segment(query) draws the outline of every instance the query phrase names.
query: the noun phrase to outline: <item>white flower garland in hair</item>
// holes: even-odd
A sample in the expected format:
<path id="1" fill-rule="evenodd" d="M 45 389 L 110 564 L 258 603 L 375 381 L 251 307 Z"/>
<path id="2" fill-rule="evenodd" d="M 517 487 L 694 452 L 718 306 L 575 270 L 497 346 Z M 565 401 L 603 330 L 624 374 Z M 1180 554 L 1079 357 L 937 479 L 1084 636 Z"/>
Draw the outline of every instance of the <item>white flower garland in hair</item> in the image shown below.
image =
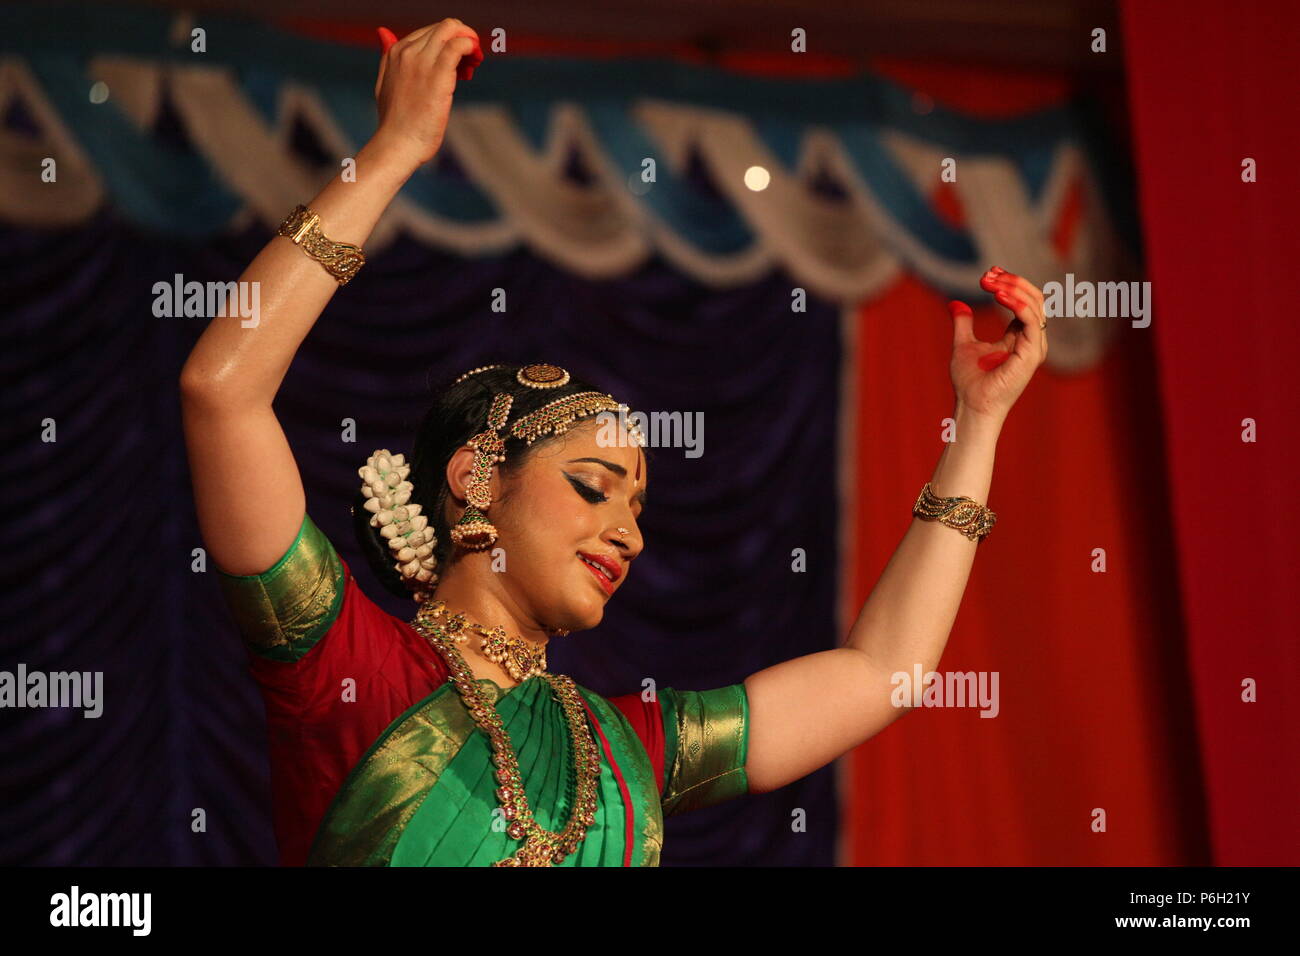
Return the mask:
<path id="1" fill-rule="evenodd" d="M 357 470 L 363 481 L 361 490 L 366 499 L 363 507 L 372 514 L 369 524 L 379 529 L 395 559 L 395 568 L 408 588 L 412 589 L 414 599 L 421 604 L 430 599 L 438 578 L 434 551 L 436 536 L 419 504 L 409 502 L 414 485 L 406 479 L 411 469 L 402 454 L 393 455 L 386 449 L 377 449 L 367 460 L 367 464 Z"/>

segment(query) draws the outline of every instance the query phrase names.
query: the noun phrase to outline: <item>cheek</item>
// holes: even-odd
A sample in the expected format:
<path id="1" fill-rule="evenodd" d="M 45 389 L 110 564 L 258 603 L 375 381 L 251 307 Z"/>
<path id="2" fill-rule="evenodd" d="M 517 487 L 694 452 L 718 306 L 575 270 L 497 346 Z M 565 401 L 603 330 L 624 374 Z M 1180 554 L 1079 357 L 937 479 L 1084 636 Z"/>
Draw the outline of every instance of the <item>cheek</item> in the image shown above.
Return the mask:
<path id="1" fill-rule="evenodd" d="M 516 539 L 530 555 L 543 560 L 555 560 L 558 556 L 571 554 L 584 544 L 589 546 L 600 538 L 600 524 L 595 508 L 582 501 L 566 487 L 561 494 L 536 495 L 520 501 L 518 507 L 513 509 L 510 520 Z"/>

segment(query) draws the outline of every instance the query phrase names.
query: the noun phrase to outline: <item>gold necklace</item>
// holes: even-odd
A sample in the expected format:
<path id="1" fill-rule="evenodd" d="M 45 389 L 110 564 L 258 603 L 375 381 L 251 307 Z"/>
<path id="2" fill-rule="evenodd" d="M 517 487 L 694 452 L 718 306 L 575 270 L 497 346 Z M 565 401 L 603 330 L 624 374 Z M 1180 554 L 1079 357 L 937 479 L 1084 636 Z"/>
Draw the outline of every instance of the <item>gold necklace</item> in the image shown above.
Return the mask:
<path id="1" fill-rule="evenodd" d="M 498 625 L 490 629 L 471 621 L 462 613 L 455 613 L 447 617 L 443 626 L 448 635 L 458 643 L 465 643 L 469 630 L 481 635 L 480 651 L 489 661 L 502 665 L 513 681 L 520 682 L 528 677 L 545 673 L 547 665 L 544 646 L 538 646 L 519 637 L 509 636 L 503 627 Z M 442 621 L 447 611 L 445 602 L 438 600 L 428 603 L 429 615 L 434 620 Z"/>
<path id="2" fill-rule="evenodd" d="M 567 719 L 574 760 L 575 796 L 569 820 L 560 833 L 546 830 L 536 821 L 528 804 L 518 761 L 502 719 L 455 644 L 463 641 L 466 626 L 480 633 L 487 630 L 457 614 L 444 623 L 445 604 L 437 601 L 424 604 L 411 625 L 441 653 L 450 671 L 449 678 L 476 724 L 489 737 L 499 786 L 495 792 L 505 818 L 510 821 L 505 831 L 511 838 L 524 843 L 508 857 L 496 862 L 492 866 L 551 866 L 563 861 L 585 837 L 595 817 L 600 759 L 575 683 L 567 676 L 547 674 L 543 671 L 537 674 L 551 685 Z M 457 618 L 461 619 L 457 627 L 458 637 L 449 632 L 448 625 Z"/>

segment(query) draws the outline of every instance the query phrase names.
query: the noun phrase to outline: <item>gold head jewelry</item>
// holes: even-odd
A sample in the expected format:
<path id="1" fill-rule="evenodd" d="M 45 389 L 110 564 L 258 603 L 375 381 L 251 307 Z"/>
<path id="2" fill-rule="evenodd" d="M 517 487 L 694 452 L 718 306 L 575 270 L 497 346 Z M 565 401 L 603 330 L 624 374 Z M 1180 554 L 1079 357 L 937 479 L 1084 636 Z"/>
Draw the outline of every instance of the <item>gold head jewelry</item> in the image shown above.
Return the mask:
<path id="1" fill-rule="evenodd" d="M 466 495 L 468 506 L 458 522 L 450 531 L 451 539 L 460 546 L 473 550 L 481 550 L 491 546 L 497 540 L 497 531 L 484 514 L 491 503 L 490 485 L 492 466 L 505 460 L 503 439 L 499 433 L 504 427 L 514 398 L 506 393 L 498 393 L 494 398 L 488 414 L 486 429 L 469 440 L 468 445 L 475 449 Z"/>
<path id="2" fill-rule="evenodd" d="M 499 533 L 486 514 L 491 502 L 491 468 L 504 461 L 506 436 L 522 439 L 529 445 L 546 435 L 563 433 L 577 421 L 600 412 L 618 412 L 635 445 L 646 445 L 636 420 L 627 418 L 628 407 L 604 392 L 586 391 L 558 399 L 520 418 L 506 431 L 513 398 L 509 393 L 495 393 L 483 430 L 466 442 L 474 451 L 464 513 L 448 533 L 455 544 L 470 550 L 482 550 L 495 544 Z M 420 605 L 430 600 L 439 578 L 434 552 L 438 542 L 431 522 L 412 499 L 413 488 L 404 456 L 391 454 L 387 449 L 376 449 L 359 472 L 366 509 L 372 513 L 370 524 L 378 529 L 393 554 L 395 569 Z M 526 387 L 551 390 L 569 383 L 570 373 L 557 365 L 537 363 L 519 368 L 515 378 Z M 473 368 L 455 379 L 453 386 L 480 372 L 506 367 L 500 363 Z M 547 634 L 565 636 L 568 630 L 547 626 Z"/>
<path id="3" fill-rule="evenodd" d="M 475 450 L 471 481 L 467 489 L 467 508 L 450 532 L 453 541 L 470 550 L 484 550 L 496 542 L 499 533 L 486 514 L 491 503 L 490 480 L 492 466 L 505 460 L 503 430 L 512 404 L 511 395 L 498 392 L 490 409 L 486 429 L 468 442 Z M 602 412 L 618 412 L 625 416 L 628 408 L 608 394 L 596 391 L 584 391 L 555 400 L 517 419 L 510 428 L 509 435 L 531 444 L 544 436 L 562 434 L 577 421 Z M 539 363 L 519 368 L 516 379 L 525 386 L 541 389 L 561 387 L 570 381 L 570 372 L 558 366 Z M 626 424 L 635 444 L 644 445 L 644 439 L 635 421 Z M 484 366 L 481 370 L 498 366 Z"/>
<path id="4" fill-rule="evenodd" d="M 542 389 L 561 387 L 569 382 L 570 378 L 569 372 L 557 366 L 544 363 L 539 363 L 522 367 L 516 374 L 516 378 L 520 383 L 530 387 Z"/>

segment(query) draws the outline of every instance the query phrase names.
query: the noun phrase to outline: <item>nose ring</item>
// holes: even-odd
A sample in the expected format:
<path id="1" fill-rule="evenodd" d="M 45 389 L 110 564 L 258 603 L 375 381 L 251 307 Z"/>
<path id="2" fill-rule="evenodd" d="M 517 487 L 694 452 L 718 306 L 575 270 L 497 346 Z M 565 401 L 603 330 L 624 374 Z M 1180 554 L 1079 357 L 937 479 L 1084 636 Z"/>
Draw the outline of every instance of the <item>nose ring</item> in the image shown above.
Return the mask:
<path id="1" fill-rule="evenodd" d="M 617 530 L 622 534 L 626 535 L 630 533 L 629 529 L 619 527 Z"/>

